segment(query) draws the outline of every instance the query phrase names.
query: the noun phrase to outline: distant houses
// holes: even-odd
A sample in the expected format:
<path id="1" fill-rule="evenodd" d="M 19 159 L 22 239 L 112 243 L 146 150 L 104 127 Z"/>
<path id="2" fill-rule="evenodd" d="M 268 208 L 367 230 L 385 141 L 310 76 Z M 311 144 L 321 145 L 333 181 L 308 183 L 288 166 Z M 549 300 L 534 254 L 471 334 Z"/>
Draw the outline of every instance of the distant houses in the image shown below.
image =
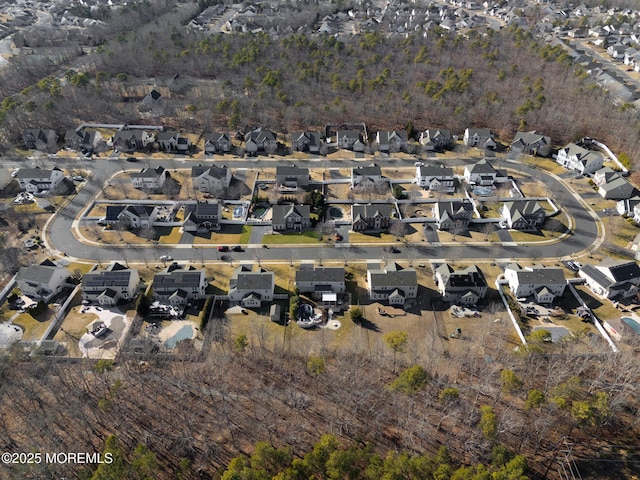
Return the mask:
<path id="1" fill-rule="evenodd" d="M 128 153 L 132 153 L 137 150 L 141 150 L 152 146 L 155 141 L 155 136 L 151 133 L 145 130 L 128 130 L 127 129 L 116 131 L 111 140 L 114 150 Z"/>
<path id="2" fill-rule="evenodd" d="M 232 141 L 227 133 L 213 132 L 208 132 L 203 135 L 204 143 L 204 154 L 222 154 L 230 152 L 232 148 Z"/>
<path id="3" fill-rule="evenodd" d="M 308 152 L 314 154 L 319 153 L 322 146 L 322 138 L 320 132 L 310 131 L 303 132 L 295 132 L 291 134 L 292 151 Z"/>
<path id="4" fill-rule="evenodd" d="M 49 152 L 55 152 L 58 150 L 57 141 L 57 135 L 54 130 L 48 129 L 28 129 L 24 131 L 23 140 L 26 148 Z"/>
<path id="5" fill-rule="evenodd" d="M 336 133 L 336 143 L 339 148 L 343 149 L 352 150 L 356 152 L 363 152 L 365 148 L 364 140 L 363 140 L 361 132 L 358 130 L 338 130 Z"/>
<path id="6" fill-rule="evenodd" d="M 512 152 L 535 155 L 543 157 L 549 156 L 551 152 L 551 138 L 538 133 L 536 131 L 524 132 L 518 131 L 515 136 L 510 146 Z"/>
<path id="7" fill-rule="evenodd" d="M 380 151 L 385 152 L 397 152 L 407 147 L 408 136 L 406 130 L 394 130 L 390 131 L 378 131 L 376 135 L 376 143 Z"/>
<path id="8" fill-rule="evenodd" d="M 428 129 L 421 132 L 420 138 L 420 142 L 427 151 L 442 150 L 450 148 L 453 144 L 453 138 L 451 132 L 446 129 Z"/>

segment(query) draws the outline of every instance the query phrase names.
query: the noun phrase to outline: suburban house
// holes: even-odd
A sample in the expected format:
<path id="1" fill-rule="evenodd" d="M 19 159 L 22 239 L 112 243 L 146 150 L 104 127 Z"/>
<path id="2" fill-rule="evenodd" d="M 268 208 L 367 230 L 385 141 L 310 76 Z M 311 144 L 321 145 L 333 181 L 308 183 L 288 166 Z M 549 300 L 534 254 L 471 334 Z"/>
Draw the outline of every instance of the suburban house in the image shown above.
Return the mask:
<path id="1" fill-rule="evenodd" d="M 545 267 L 537 268 L 528 267 L 524 268 L 514 262 L 505 268 L 504 274 L 513 295 L 517 298 L 525 298 L 532 295 L 536 303 L 543 304 L 550 304 L 558 297 L 563 295 L 567 283 L 564 272 L 561 268 L 549 268 Z"/>
<path id="2" fill-rule="evenodd" d="M 599 186 L 598 192 L 602 197 L 606 199 L 621 200 L 630 198 L 638 194 L 638 190 L 622 176 L 618 175 L 610 178 L 608 182 Z"/>
<path id="3" fill-rule="evenodd" d="M 467 305 L 476 305 L 478 301 L 484 298 L 487 292 L 488 285 L 482 272 L 478 267 L 474 265 L 464 268 L 455 269 L 451 264 L 444 263 L 435 268 L 435 273 L 436 283 L 444 301 L 456 304 Z"/>
<path id="4" fill-rule="evenodd" d="M 370 230 L 383 230 L 388 228 L 390 224 L 391 212 L 391 205 L 387 204 L 377 204 L 364 204 L 366 205 L 356 204 L 352 205 L 351 209 L 352 221 L 352 230 L 356 232 Z"/>
<path id="5" fill-rule="evenodd" d="M 453 169 L 448 167 L 423 165 L 416 167 L 416 176 L 415 181 L 417 184 L 425 189 L 442 192 L 451 193 L 455 191 L 455 183 Z"/>
<path id="6" fill-rule="evenodd" d="M 134 152 L 135 150 L 147 148 L 155 142 L 155 135 L 144 130 L 118 130 L 112 138 L 112 142 L 114 150 L 125 152 Z"/>
<path id="7" fill-rule="evenodd" d="M 362 139 L 360 130 L 338 130 L 336 134 L 336 142 L 339 148 L 351 150 L 358 152 L 364 151 L 365 145 Z"/>
<path id="8" fill-rule="evenodd" d="M 345 272 L 344 267 L 320 267 L 309 264 L 302 264 L 299 270 L 296 271 L 295 284 L 298 290 L 302 293 L 311 295 L 314 299 L 326 302 L 337 302 L 336 294 L 345 292 L 346 288 L 345 281 Z"/>
<path id="9" fill-rule="evenodd" d="M 319 153 L 322 143 L 321 133 L 313 131 L 307 131 L 303 132 L 292 132 L 291 137 L 292 150 L 297 151 L 313 153 Z"/>
<path id="10" fill-rule="evenodd" d="M 592 179 L 594 184 L 599 187 L 611 181 L 617 177 L 622 176 L 617 172 L 609 167 L 603 167 L 595 172 Z"/>
<path id="11" fill-rule="evenodd" d="M 435 218 L 439 230 L 443 230 L 452 231 L 458 233 L 462 233 L 468 229 L 469 222 L 474 212 L 472 203 L 466 199 L 461 200 L 445 201 L 438 201 L 433 208 Z"/>
<path id="12" fill-rule="evenodd" d="M 551 138 L 538 133 L 536 131 L 524 132 L 518 131 L 515 136 L 510 146 L 512 152 L 548 157 L 551 152 Z"/>
<path id="13" fill-rule="evenodd" d="M 439 150 L 450 148 L 453 144 L 453 138 L 449 130 L 443 129 L 428 129 L 421 132 L 420 143 L 424 146 L 426 150 L 431 151 L 438 149 Z"/>
<path id="14" fill-rule="evenodd" d="M 640 219 L 640 208 L 635 208 L 640 205 L 640 196 L 636 195 L 628 199 L 619 200 L 616 205 L 616 210 L 619 215 L 626 216 L 632 216 L 637 224 Z"/>
<path id="15" fill-rule="evenodd" d="M 82 286 L 82 296 L 84 301 L 112 306 L 122 301 L 128 301 L 133 300 L 136 296 L 139 288 L 140 278 L 137 270 L 128 268 L 119 263 L 115 262 L 108 266 L 105 270 L 99 271 L 92 271 L 83 275 Z"/>
<path id="16" fill-rule="evenodd" d="M 253 128 L 247 131 L 244 136 L 246 153 L 253 154 L 259 151 L 273 152 L 277 150 L 277 135 L 268 129 L 263 127 L 256 127 L 258 128 Z"/>
<path id="17" fill-rule="evenodd" d="M 63 267 L 59 267 L 49 260 L 45 260 L 44 262 L 38 265 L 34 264 L 26 267 L 21 267 L 16 276 L 16 282 L 18 287 L 22 293 L 34 300 L 47 303 L 57 294 L 61 292 L 66 283 L 67 279 L 70 275 L 69 271 Z"/>
<path id="18" fill-rule="evenodd" d="M 274 205 L 272 208 L 272 229 L 275 231 L 284 231 L 289 230 L 300 231 L 310 227 L 311 226 L 310 213 L 310 205 Z"/>
<path id="19" fill-rule="evenodd" d="M 121 228 L 130 228 L 135 229 L 152 227 L 153 223 L 158 215 L 158 208 L 150 205 L 109 205 L 106 209 L 105 221 L 113 227 L 117 226 Z"/>
<path id="20" fill-rule="evenodd" d="M 160 189 L 164 186 L 168 173 L 161 165 L 155 168 L 146 168 L 138 172 L 130 174 L 131 181 L 133 187 L 142 190 L 151 191 L 155 191 Z"/>
<path id="21" fill-rule="evenodd" d="M 385 269 L 381 264 L 373 263 L 368 264 L 367 269 L 367 281 L 369 297 L 373 301 L 387 302 L 392 305 L 404 305 L 407 299 L 415 299 L 417 295 L 418 286 L 416 269 L 410 268 L 404 268 L 393 262 L 388 264 Z"/>
<path id="22" fill-rule="evenodd" d="M 634 261 L 618 261 L 611 259 L 607 259 L 596 266 L 587 264 L 580 269 L 578 275 L 585 280 L 586 285 L 596 294 L 605 298 L 611 299 L 618 298 L 628 298 L 637 295 L 640 282 L 640 266 Z"/>
<path id="23" fill-rule="evenodd" d="M 203 134 L 204 144 L 204 154 L 211 154 L 231 152 L 232 144 L 230 137 L 225 133 L 213 132 Z"/>
<path id="24" fill-rule="evenodd" d="M 49 191 L 53 190 L 63 181 L 64 177 L 63 171 L 56 167 L 52 169 L 42 169 L 37 167 L 35 168 L 20 168 L 16 174 L 15 179 L 19 182 L 20 188 L 30 193 L 38 193 L 44 191 Z"/>
<path id="25" fill-rule="evenodd" d="M 371 165 L 365 166 L 352 167 L 351 172 L 351 188 L 371 188 L 382 183 L 387 180 L 382 176 L 381 167 L 373 163 Z"/>
<path id="26" fill-rule="evenodd" d="M 538 201 L 532 200 L 516 200 L 518 201 L 505 202 L 501 209 L 501 213 L 508 225 L 510 229 L 523 230 L 538 230 L 543 226 L 546 216 L 544 210 Z"/>
<path id="27" fill-rule="evenodd" d="M 571 142 L 570 144 L 559 150 L 556 158 L 556 162 L 566 168 L 580 173 L 581 174 L 592 174 L 602 168 L 604 160 L 600 153 L 588 150 Z"/>
<path id="28" fill-rule="evenodd" d="M 492 185 L 495 183 L 502 183 L 508 180 L 507 172 L 496 170 L 490 162 L 485 159 L 483 159 L 474 164 L 465 166 L 464 174 L 464 178 L 466 182 L 473 185 L 488 186 Z"/>
<path id="29" fill-rule="evenodd" d="M 182 307 L 195 300 L 199 300 L 205 298 L 205 292 L 208 284 L 204 270 L 198 270 L 193 267 L 187 267 L 176 264 L 172 264 L 167 267 L 164 272 L 159 272 L 154 275 L 152 287 L 154 300 L 164 304 Z"/>
<path id="30" fill-rule="evenodd" d="M 494 140 L 494 135 L 489 128 L 466 128 L 463 138 L 464 144 L 468 147 L 476 147 L 486 149 L 492 149 L 496 147 L 496 143 Z"/>
<path id="31" fill-rule="evenodd" d="M 54 130 L 48 129 L 26 129 L 23 135 L 23 140 L 27 149 L 33 149 L 41 151 L 54 152 L 58 151 L 57 140 L 57 136 Z"/>
<path id="32" fill-rule="evenodd" d="M 80 129 L 68 130 L 65 135 L 65 143 L 66 147 L 76 151 L 87 152 L 94 152 L 102 142 L 102 136 L 100 132 L 96 130 L 89 131 L 82 128 Z"/>
<path id="33" fill-rule="evenodd" d="M 182 227 L 184 231 L 191 232 L 195 232 L 199 230 L 205 231 L 220 230 L 220 204 L 215 200 L 214 202 L 205 202 L 185 203 L 184 220 Z"/>
<path id="34" fill-rule="evenodd" d="M 211 194 L 218 194 L 222 193 L 224 189 L 228 188 L 232 179 L 231 169 L 223 165 L 221 167 L 216 165 L 208 166 L 196 165 L 198 166 L 192 166 L 191 175 L 193 190 Z"/>
<path id="35" fill-rule="evenodd" d="M 172 131 L 167 131 L 163 132 L 158 132 L 157 140 L 160 149 L 166 152 L 187 153 L 191 147 L 190 139 L 186 136 L 182 135 L 178 132 Z"/>
<path id="36" fill-rule="evenodd" d="M 408 136 L 406 130 L 395 130 L 391 131 L 378 131 L 376 135 L 376 143 L 380 151 L 385 152 L 395 152 L 399 151 L 407 146 L 407 142 Z"/>
<path id="37" fill-rule="evenodd" d="M 278 187 L 296 188 L 309 186 L 310 177 L 308 168 L 300 168 L 294 165 L 289 166 L 276 166 L 276 183 Z"/>
<path id="38" fill-rule="evenodd" d="M 245 307 L 260 307 L 263 302 L 269 303 L 273 301 L 274 290 L 275 286 L 274 273 L 260 268 L 253 272 L 250 265 L 242 265 L 235 270 L 230 279 L 229 298 L 230 302 L 238 302 Z"/>

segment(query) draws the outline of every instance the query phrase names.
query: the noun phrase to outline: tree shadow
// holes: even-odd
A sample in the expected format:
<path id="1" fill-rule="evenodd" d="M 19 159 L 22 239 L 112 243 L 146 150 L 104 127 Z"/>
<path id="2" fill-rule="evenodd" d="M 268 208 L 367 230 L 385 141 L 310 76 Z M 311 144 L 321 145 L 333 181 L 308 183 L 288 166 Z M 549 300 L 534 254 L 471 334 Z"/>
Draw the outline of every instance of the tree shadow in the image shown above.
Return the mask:
<path id="1" fill-rule="evenodd" d="M 356 325 L 364 329 L 369 330 L 375 332 L 379 332 L 381 331 L 379 327 L 374 323 L 366 318 L 362 318 L 358 323 L 354 322 Z"/>

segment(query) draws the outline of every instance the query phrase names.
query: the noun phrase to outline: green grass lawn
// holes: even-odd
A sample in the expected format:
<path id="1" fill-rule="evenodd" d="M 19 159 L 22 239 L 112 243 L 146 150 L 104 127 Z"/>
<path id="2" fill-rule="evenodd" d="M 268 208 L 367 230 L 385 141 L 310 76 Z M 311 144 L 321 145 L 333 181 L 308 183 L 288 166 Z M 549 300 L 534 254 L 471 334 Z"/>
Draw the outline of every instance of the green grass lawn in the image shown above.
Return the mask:
<path id="1" fill-rule="evenodd" d="M 178 244 L 182 235 L 180 227 L 174 227 L 169 230 L 168 228 L 159 228 L 156 230 L 160 233 L 159 242 L 161 244 Z"/>
<path id="2" fill-rule="evenodd" d="M 317 232 L 313 231 L 304 231 L 300 233 L 292 233 L 294 232 L 279 234 L 269 234 L 263 236 L 263 244 L 308 244 L 321 243 L 321 239 L 319 241 Z"/>
<path id="3" fill-rule="evenodd" d="M 50 322 L 53 318 L 54 313 L 51 309 L 47 309 L 43 314 L 39 316 L 40 320 L 35 319 L 28 313 L 20 314 L 13 322 L 13 324 L 20 326 L 24 332 L 22 339 L 26 341 L 33 341 L 40 340 L 48 327 Z"/>
<path id="4" fill-rule="evenodd" d="M 241 244 L 248 244 L 251 236 L 252 226 L 242 226 L 242 231 L 239 242 Z"/>

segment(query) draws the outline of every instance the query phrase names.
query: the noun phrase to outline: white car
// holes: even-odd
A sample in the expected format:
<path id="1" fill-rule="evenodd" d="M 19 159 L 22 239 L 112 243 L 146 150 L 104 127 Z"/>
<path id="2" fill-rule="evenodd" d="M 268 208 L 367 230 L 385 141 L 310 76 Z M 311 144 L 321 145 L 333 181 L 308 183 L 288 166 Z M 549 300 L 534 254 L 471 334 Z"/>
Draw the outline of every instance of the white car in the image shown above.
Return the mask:
<path id="1" fill-rule="evenodd" d="M 19 171 L 19 170 L 19 169 L 12 172 L 11 173 L 11 177 L 14 178 L 16 177 Z"/>
<path id="2" fill-rule="evenodd" d="M 422 162 L 416 162 L 415 161 L 414 166 L 419 167 L 424 166 L 424 163 Z"/>
<path id="3" fill-rule="evenodd" d="M 167 255 L 162 255 L 161 257 L 160 255 L 160 260 L 163 261 L 170 261 L 174 259 L 171 256 Z"/>

